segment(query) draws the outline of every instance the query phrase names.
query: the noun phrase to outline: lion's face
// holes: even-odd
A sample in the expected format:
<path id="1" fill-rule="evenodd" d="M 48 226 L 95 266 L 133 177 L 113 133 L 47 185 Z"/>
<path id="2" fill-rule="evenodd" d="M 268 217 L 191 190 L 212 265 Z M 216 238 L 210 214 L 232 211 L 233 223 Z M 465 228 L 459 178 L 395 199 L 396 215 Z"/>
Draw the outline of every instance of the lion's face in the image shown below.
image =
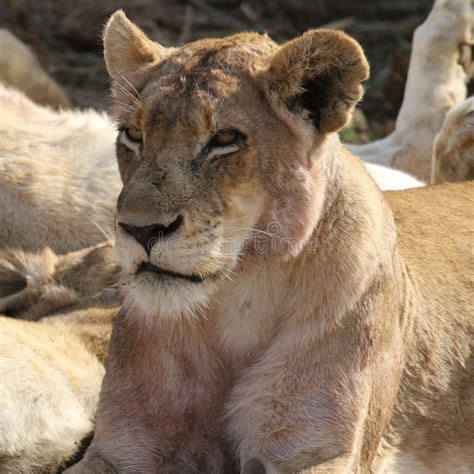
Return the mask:
<path id="1" fill-rule="evenodd" d="M 291 239 L 296 244 L 306 238 L 305 229 L 292 229 L 291 236 L 283 236 L 280 249 L 278 238 L 270 242 L 268 233 L 275 233 L 285 216 L 296 218 L 301 209 L 284 209 L 292 206 L 282 189 L 299 196 L 302 205 L 310 209 L 315 196 L 308 192 L 318 175 L 318 163 L 306 164 L 304 152 L 294 157 L 294 149 L 304 150 L 305 137 L 294 136 L 274 112 L 248 69 L 232 70 L 232 55 L 238 54 L 249 62 L 258 56 L 251 54 L 242 55 L 237 45 L 231 51 L 219 49 L 210 53 L 207 46 L 189 56 L 186 51 L 171 58 L 154 72 L 140 94 L 140 103 L 133 112 L 121 109 L 117 154 L 124 185 L 118 204 L 117 246 L 126 272 L 133 275 L 132 292 L 137 291 L 137 299 L 158 297 L 161 304 L 172 307 L 174 301 L 204 303 L 209 293 L 222 278 L 231 277 L 242 254 L 248 251 L 258 255 L 281 254 L 291 250 L 282 246 Z M 179 225 L 167 235 L 152 232 L 140 243 L 123 225 L 145 226 L 156 225 L 168 226 L 177 220 Z M 189 278 L 184 278 L 147 271 L 137 273 L 143 262 L 149 262 L 160 268 Z M 276 176 L 285 176 L 287 182 L 277 183 Z M 164 297 L 169 291 L 175 296 Z"/>
<path id="2" fill-rule="evenodd" d="M 324 151 L 327 133 L 342 125 L 326 119 L 322 110 L 312 114 L 310 101 L 301 87 L 285 84 L 288 62 L 286 51 L 268 38 L 254 34 L 242 34 L 220 40 L 203 40 L 175 50 L 165 50 L 149 40 L 119 12 L 108 24 L 105 40 L 107 66 L 114 80 L 115 111 L 119 124 L 117 155 L 124 186 L 118 200 L 116 246 L 128 283 L 128 300 L 147 313 L 160 313 L 165 316 L 186 312 L 193 313 L 205 304 L 223 279 L 232 277 L 241 258 L 287 258 L 298 254 L 317 222 L 324 195 Z M 288 74 L 303 76 L 305 71 L 296 70 Z M 347 122 L 347 106 L 341 122 Z M 356 43 L 344 37 L 353 48 Z M 127 41 L 133 50 L 126 52 Z M 303 105 L 297 98 L 307 101 Z"/>

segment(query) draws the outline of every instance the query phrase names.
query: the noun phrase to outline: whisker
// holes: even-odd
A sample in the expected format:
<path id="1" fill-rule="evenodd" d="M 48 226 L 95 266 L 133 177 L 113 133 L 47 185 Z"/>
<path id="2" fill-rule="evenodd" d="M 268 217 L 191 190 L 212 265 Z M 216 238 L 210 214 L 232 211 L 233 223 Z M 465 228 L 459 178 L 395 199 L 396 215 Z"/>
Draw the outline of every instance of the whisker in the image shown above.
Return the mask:
<path id="1" fill-rule="evenodd" d="M 121 84 L 118 82 L 116 82 L 116 84 L 120 90 L 133 100 L 137 100 L 137 98 L 127 89 Z"/>
<path id="2" fill-rule="evenodd" d="M 127 90 L 123 85 L 118 82 L 116 83 L 120 90 L 123 92 L 133 100 L 136 100 L 136 97 Z"/>
<path id="3" fill-rule="evenodd" d="M 114 238 L 109 235 L 100 225 L 91 219 L 89 219 L 89 223 L 90 222 L 105 236 L 107 240 L 113 243 L 114 242 Z"/>
<path id="4" fill-rule="evenodd" d="M 243 216 L 239 218 L 227 220 L 224 220 L 223 223 L 235 222 L 236 221 L 242 220 L 250 216 L 251 215 L 250 213 L 248 214 Z"/>
<path id="5" fill-rule="evenodd" d="M 216 265 L 217 264 L 209 264 L 208 270 L 213 268 L 215 270 L 214 274 L 217 274 L 218 277 L 226 278 L 231 281 L 233 281 L 232 276 L 237 276 L 237 273 L 230 269 Z"/>
<path id="6" fill-rule="evenodd" d="M 136 108 L 135 108 L 129 104 L 121 102 L 116 99 L 113 99 L 114 104 L 123 110 L 130 113 L 134 113 L 136 110 Z"/>
<path id="7" fill-rule="evenodd" d="M 129 86 L 130 84 L 130 86 L 135 93 L 137 99 L 140 99 L 140 95 L 138 91 L 133 85 L 124 75 L 120 74 L 122 78 L 126 81 Z"/>
<path id="8" fill-rule="evenodd" d="M 135 87 L 130 82 L 126 77 L 121 74 L 120 74 L 123 80 L 127 82 L 127 84 L 131 87 L 135 94 L 134 96 L 128 89 L 127 89 L 121 84 L 118 81 L 117 84 L 122 91 L 130 97 L 137 106 L 143 105 L 142 104 L 142 102 L 139 96 L 139 94 Z"/>
<path id="9" fill-rule="evenodd" d="M 278 237 L 276 234 L 265 231 L 258 229 L 253 228 L 235 227 L 229 227 L 225 230 L 243 230 L 249 232 L 253 232 L 257 233 L 274 237 Z"/>
<path id="10" fill-rule="evenodd" d="M 219 273 L 224 274 L 227 276 L 234 275 L 236 278 L 239 274 L 232 269 L 225 266 L 225 262 L 222 260 L 217 260 L 214 262 L 210 262 L 210 264 L 214 266 L 219 272 Z M 231 257 L 235 258 L 233 254 L 225 255 L 224 253 L 223 257 Z M 239 257 L 237 257 L 237 262 L 239 259 Z"/>

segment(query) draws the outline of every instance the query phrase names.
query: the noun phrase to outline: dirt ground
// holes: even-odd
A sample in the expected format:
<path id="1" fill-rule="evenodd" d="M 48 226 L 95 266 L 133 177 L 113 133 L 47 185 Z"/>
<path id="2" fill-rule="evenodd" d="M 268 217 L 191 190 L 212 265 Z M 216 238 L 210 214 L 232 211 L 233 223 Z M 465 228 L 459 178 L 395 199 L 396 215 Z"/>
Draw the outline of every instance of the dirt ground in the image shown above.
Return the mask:
<path id="1" fill-rule="evenodd" d="M 343 29 L 355 37 L 363 45 L 372 67 L 371 78 L 367 84 L 365 99 L 361 105 L 362 114 L 358 114 L 353 126 L 343 131 L 343 138 L 348 141 L 363 142 L 385 135 L 391 131 L 402 100 L 413 31 L 428 14 L 433 0 L 179 0 L 175 1 L 155 0 L 0 0 L 0 26 L 11 30 L 37 53 L 46 70 L 62 85 L 77 107 L 108 108 L 108 80 L 102 59 L 101 32 L 107 17 L 118 8 L 123 8 L 131 19 L 137 23 L 154 39 L 166 45 L 177 45 L 203 37 L 227 35 L 238 31 L 249 30 L 268 33 L 277 41 L 285 41 L 310 28 L 325 26 Z"/>

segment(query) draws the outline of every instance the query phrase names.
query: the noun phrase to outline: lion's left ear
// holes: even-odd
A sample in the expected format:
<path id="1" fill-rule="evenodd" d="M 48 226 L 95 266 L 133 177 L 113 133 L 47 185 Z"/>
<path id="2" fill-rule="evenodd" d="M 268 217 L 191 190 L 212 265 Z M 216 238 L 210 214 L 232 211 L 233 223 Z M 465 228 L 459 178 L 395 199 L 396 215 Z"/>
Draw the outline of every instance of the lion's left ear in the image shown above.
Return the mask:
<path id="1" fill-rule="evenodd" d="M 105 27 L 103 36 L 104 50 L 104 56 L 108 72 L 116 86 L 121 84 L 122 88 L 131 85 L 135 86 L 146 73 L 150 66 L 166 57 L 168 53 L 168 48 L 166 48 L 148 38 L 142 30 L 135 24 L 130 21 L 122 10 L 119 10 L 110 17 Z"/>
<path id="2" fill-rule="evenodd" d="M 307 32 L 282 46 L 270 59 L 268 68 L 264 73 L 264 79 L 271 91 L 276 94 L 291 110 L 305 109 L 318 130 L 324 133 L 334 132 L 345 126 L 349 121 L 354 107 L 363 95 L 362 82 L 369 78 L 369 66 L 362 49 L 356 41 L 341 31 L 324 29 L 316 29 Z"/>

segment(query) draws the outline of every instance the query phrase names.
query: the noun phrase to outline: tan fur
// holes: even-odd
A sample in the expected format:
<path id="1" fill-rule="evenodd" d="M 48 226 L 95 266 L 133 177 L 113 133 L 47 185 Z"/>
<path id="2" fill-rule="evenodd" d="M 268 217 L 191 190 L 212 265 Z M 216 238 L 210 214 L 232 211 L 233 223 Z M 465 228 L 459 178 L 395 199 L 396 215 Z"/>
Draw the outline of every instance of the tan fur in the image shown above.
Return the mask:
<path id="1" fill-rule="evenodd" d="M 71 105 L 66 95 L 58 84 L 44 71 L 35 55 L 28 46 L 23 43 L 10 32 L 5 29 L 0 29 L 0 81 L 7 85 L 15 87 L 24 93 L 34 101 L 39 104 L 56 108 L 69 108 Z"/>
<path id="2" fill-rule="evenodd" d="M 64 253 L 86 247 L 105 240 L 112 233 L 115 202 L 120 189 L 117 166 L 113 158 L 115 133 L 114 123 L 105 115 L 92 111 L 54 111 L 34 104 L 18 91 L 0 85 L 0 203 L 0 222 L 8 224 L 0 227 L 0 248 L 17 248 L 25 250 L 38 250 L 48 246 L 58 253 Z"/>
<path id="3" fill-rule="evenodd" d="M 10 310 L 10 317 L 0 316 L 0 472 L 5 473 L 40 473 L 53 472 L 78 451 L 81 440 L 92 431 L 113 317 L 117 314 L 119 301 L 117 293 L 106 287 L 116 284 L 117 266 L 114 262 L 110 243 L 62 256 L 58 256 L 49 250 L 36 254 L 20 252 L 0 252 L 0 292 L 12 291 L 21 278 L 27 286 L 15 295 L 13 306 L 5 301 L 3 294 L 0 298 L 1 311 Z M 21 320 L 41 317 L 41 321 L 33 322 Z"/>
<path id="4" fill-rule="evenodd" d="M 48 248 L 36 253 L 9 250 L 0 252 L 0 312 L 22 319 L 36 320 L 67 308 L 68 310 L 97 305 L 102 306 L 116 303 L 118 291 L 116 287 L 118 276 L 118 268 L 110 252 L 111 243 L 104 244 L 59 256 Z"/>
<path id="5" fill-rule="evenodd" d="M 116 246 L 124 271 L 124 306 L 114 325 L 107 370 L 99 403 L 95 436 L 85 458 L 69 472 L 161 472 L 322 473 L 409 472 L 418 465 L 434 472 L 468 472 L 473 469 L 474 386 L 472 297 L 473 267 L 467 256 L 472 242 L 474 185 L 470 183 L 444 185 L 382 195 L 359 161 L 347 152 L 333 132 L 347 122 L 369 71 L 359 45 L 342 33 L 316 29 L 280 47 L 265 36 L 247 33 L 217 40 L 202 40 L 172 51 L 154 45 L 118 11 L 109 21 L 105 35 L 105 59 L 114 80 L 115 97 L 122 103 L 115 111 L 121 129 L 116 150 L 124 186 L 118 201 Z M 159 233 L 139 243 L 130 235 L 130 226 L 166 226 L 179 222 L 173 233 Z M 215 134 L 222 129 L 240 129 L 239 143 L 216 146 Z M 130 142 L 123 129 L 132 127 L 143 132 L 143 144 Z M 176 275 L 137 271 L 144 261 Z"/>
<path id="6" fill-rule="evenodd" d="M 435 138 L 433 156 L 431 183 L 435 184 L 447 181 L 462 181 L 468 179 L 474 179 L 474 98 L 472 97 L 463 102 L 448 113 L 441 129 Z"/>

